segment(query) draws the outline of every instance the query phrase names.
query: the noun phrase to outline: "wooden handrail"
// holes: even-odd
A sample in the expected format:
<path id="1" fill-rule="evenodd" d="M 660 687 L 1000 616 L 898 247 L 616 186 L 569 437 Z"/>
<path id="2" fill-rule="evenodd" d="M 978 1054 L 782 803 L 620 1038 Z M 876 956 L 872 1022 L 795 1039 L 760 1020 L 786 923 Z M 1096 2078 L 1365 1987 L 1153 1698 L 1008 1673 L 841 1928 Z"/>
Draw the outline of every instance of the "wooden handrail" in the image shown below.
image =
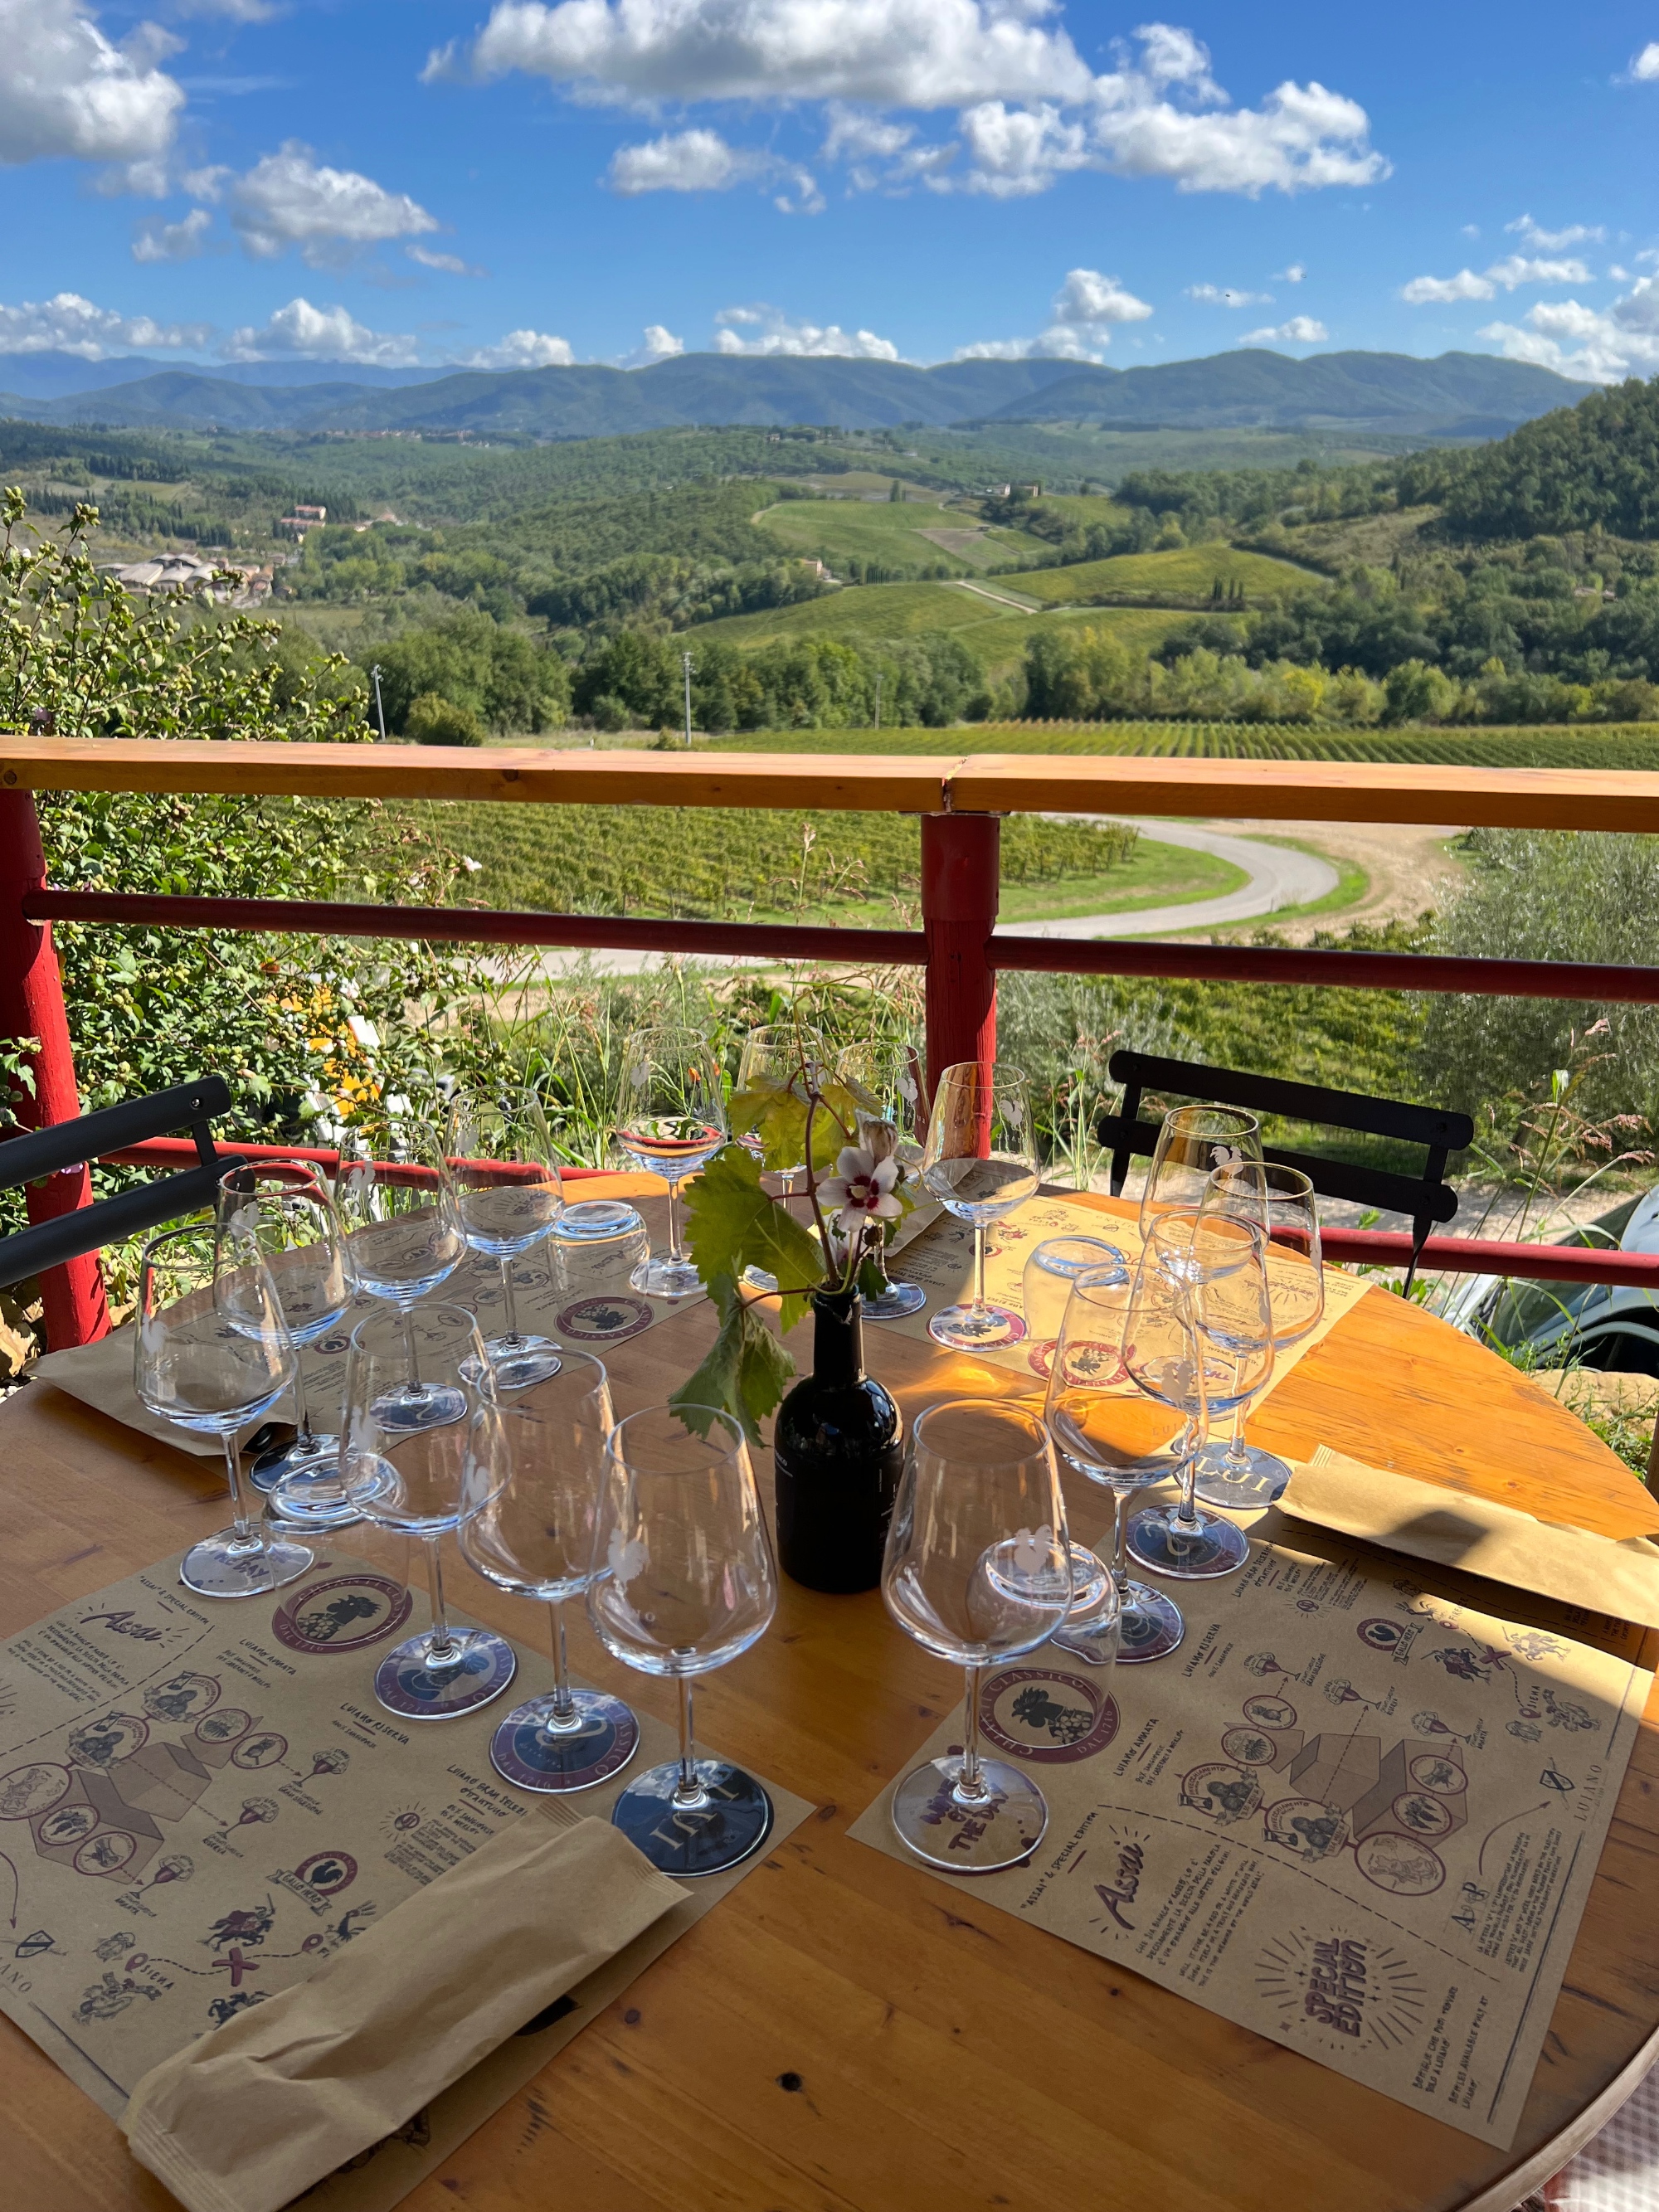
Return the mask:
<path id="1" fill-rule="evenodd" d="M 1499 827 L 1659 831 L 1659 774 L 1635 771 L 1468 768 L 1427 764 L 965 754 L 955 757 L 604 751 L 537 747 L 444 748 L 397 744 L 28 738 L 0 738 L 0 789 L 217 793 L 555 803 L 974 814 L 1052 811 L 1167 817 L 1219 816 L 1271 820 L 1439 823 Z"/>

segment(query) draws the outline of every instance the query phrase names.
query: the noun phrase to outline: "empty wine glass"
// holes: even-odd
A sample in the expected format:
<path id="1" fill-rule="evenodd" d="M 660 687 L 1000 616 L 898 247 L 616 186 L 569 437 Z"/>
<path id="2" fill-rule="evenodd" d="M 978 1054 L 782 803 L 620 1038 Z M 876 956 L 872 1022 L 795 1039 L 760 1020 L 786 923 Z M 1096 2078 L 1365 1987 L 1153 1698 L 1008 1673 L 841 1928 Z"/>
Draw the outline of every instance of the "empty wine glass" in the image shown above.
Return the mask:
<path id="1" fill-rule="evenodd" d="M 394 1383 L 382 1364 L 378 1370 L 388 1397 L 378 1414 L 382 1426 L 418 1427 L 454 1422 L 468 1410 L 465 1389 L 422 1378 L 412 1316 L 415 1304 L 452 1276 L 467 1250 L 453 1183 L 441 1142 L 428 1122 L 402 1116 L 391 1124 L 384 1137 L 385 1160 L 375 1160 L 362 1133 L 351 1132 L 342 1143 L 336 1202 L 347 1235 L 349 1265 L 359 1287 L 393 1305 L 402 1318 L 405 1358 L 404 1372 Z"/>
<path id="2" fill-rule="evenodd" d="M 1034 1247 L 1024 1265 L 1022 1280 L 1022 1302 L 1026 1326 L 1027 1363 L 1036 1375 L 1047 1378 L 1073 1285 L 1085 1275 L 1115 1267 L 1126 1290 L 1129 1280 L 1128 1263 L 1121 1249 L 1100 1238 L 1079 1235 L 1047 1238 Z"/>
<path id="3" fill-rule="evenodd" d="M 1323 1316 L 1324 1295 L 1319 1221 L 1314 1188 L 1304 1172 L 1279 1164 L 1246 1161 L 1229 1164 L 1213 1172 L 1200 1210 L 1250 1222 L 1264 1232 L 1266 1279 L 1275 1353 L 1309 1335 Z M 1272 1376 L 1270 1369 L 1250 1397 L 1238 1400 L 1226 1445 L 1210 1443 L 1197 1462 L 1196 1496 L 1206 1504 L 1248 1510 L 1270 1504 L 1284 1492 L 1292 1471 L 1283 1458 L 1244 1441 L 1247 1413 Z"/>
<path id="4" fill-rule="evenodd" d="M 1185 1622 L 1176 1603 L 1152 1586 L 1129 1577 L 1126 1553 L 1127 1505 L 1136 1491 L 1182 1475 L 1189 1453 L 1188 1416 L 1174 1406 L 1149 1396 L 1133 1382 L 1123 1358 L 1124 1338 L 1133 1309 L 1131 1278 L 1119 1267 L 1109 1266 L 1079 1276 L 1073 1284 L 1049 1369 L 1046 1417 L 1056 1448 L 1066 1462 L 1113 1494 L 1115 1517 L 1111 1573 L 1120 1601 L 1115 1656 L 1123 1663 L 1143 1663 L 1168 1655 L 1183 1640 Z M 1085 1623 L 1070 1618 L 1055 1639 L 1074 1649 L 1089 1639 Z M 1189 1330 L 1185 1334 L 1188 1357 L 1199 1357 Z"/>
<path id="5" fill-rule="evenodd" d="M 1127 1552 L 1140 1565 L 1176 1579 L 1207 1578 L 1233 1571 L 1249 1556 L 1247 1540 L 1231 1521 L 1198 1510 L 1194 1493 L 1196 1462 L 1207 1440 L 1209 1419 L 1259 1387 L 1263 1362 L 1270 1373 L 1273 1348 L 1258 1232 L 1249 1224 L 1188 1211 L 1171 1212 L 1155 1224 L 1142 1255 L 1131 1298 L 1134 1310 L 1125 1327 L 1124 1362 L 1131 1378 L 1149 1396 L 1182 1414 L 1188 1421 L 1180 1499 L 1171 1509 L 1143 1510 L 1130 1521 Z"/>
<path id="6" fill-rule="evenodd" d="M 980 1758 L 980 1688 L 986 1667 L 1026 1655 L 1041 1646 L 1065 1620 L 1073 1598 L 1064 1504 L 1053 1449 L 1044 1422 L 1023 1407 L 995 1401 L 956 1400 L 929 1407 L 915 1423 L 887 1543 L 882 1587 L 888 1610 L 900 1628 L 930 1653 L 967 1669 L 963 1747 L 925 1761 L 895 1785 L 891 1816 L 901 1839 L 922 1859 L 940 1869 L 980 1874 L 1018 1863 L 1040 1843 L 1048 1822 L 1048 1804 L 1033 1780 L 1013 1765 Z"/>
<path id="7" fill-rule="evenodd" d="M 908 1043 L 866 1043 L 848 1047 L 836 1062 L 836 1078 L 851 1091 L 855 1102 L 858 1142 L 867 1150 L 871 1124 L 887 1123 L 897 1133 L 893 1154 L 899 1163 L 902 1181 L 920 1176 L 927 1116 L 918 1054 Z M 885 1269 L 885 1236 L 873 1223 L 866 1233 L 866 1255 L 860 1281 L 871 1283 L 864 1293 L 864 1314 L 874 1320 L 898 1319 L 922 1310 L 927 1295 L 920 1285 L 892 1281 Z"/>
<path id="8" fill-rule="evenodd" d="M 370 1314 L 354 1329 L 348 1358 L 342 1474 L 348 1497 L 366 1519 L 383 1528 L 423 1542 L 428 1568 L 433 1625 L 396 1646 L 380 1663 L 374 1677 L 375 1696 L 387 1710 L 412 1720 L 440 1720 L 474 1710 L 499 1694 L 511 1680 L 517 1662 L 510 1643 L 487 1629 L 452 1627 L 447 1613 L 441 1552 L 441 1536 L 484 1510 L 504 1479 L 494 1425 L 472 1418 L 495 1400 L 494 1375 L 474 1317 L 458 1304 L 428 1300 L 411 1313 Z M 400 1382 L 405 1373 L 411 1331 L 421 1370 L 458 1412 L 447 1420 L 410 1426 L 401 1419 Z"/>
<path id="9" fill-rule="evenodd" d="M 726 1122 L 717 1058 L 706 1035 L 689 1027 L 665 1026 L 643 1030 L 630 1037 L 623 1053 L 617 1141 L 638 1169 L 662 1176 L 668 1183 L 669 1251 L 641 1261 L 630 1278 L 633 1287 L 649 1295 L 668 1298 L 688 1297 L 703 1288 L 696 1267 L 681 1249 L 677 1206 L 679 1182 L 707 1163 L 726 1141 Z"/>
<path id="10" fill-rule="evenodd" d="M 554 1691 L 515 1707 L 498 1725 L 491 1746 L 491 1761 L 506 1780 L 533 1792 L 565 1793 L 592 1788 L 627 1765 L 638 1743 L 638 1723 L 628 1705 L 611 1694 L 569 1684 L 563 1606 L 586 1589 L 592 1571 L 593 1530 L 613 1418 L 606 1370 L 592 1356 L 572 1351 L 556 1374 L 508 1393 L 475 1415 L 476 1425 L 489 1432 L 476 1447 L 491 1461 L 500 1485 L 483 1508 L 459 1528 L 459 1546 L 471 1565 L 501 1589 L 546 1601 L 551 1616 Z"/>
<path id="11" fill-rule="evenodd" d="M 744 1037 L 732 1099 L 732 1119 L 744 1119 L 740 1102 L 792 1092 L 805 1109 L 806 1082 L 820 1078 L 823 1042 L 817 1033 L 790 1022 L 752 1028 Z M 794 1176 L 805 1168 L 803 1146 L 802 1158 L 765 1164 L 766 1143 L 759 1132 L 749 1128 L 738 1139 L 755 1158 L 780 1176 L 786 1198 L 793 1190 Z M 770 1295 L 779 1289 L 776 1277 L 753 1263 L 744 1268 L 742 1279 L 746 1286 Z M 829 1131 L 819 1129 L 821 1152 Z"/>
<path id="12" fill-rule="evenodd" d="M 1144 1238 L 1158 1219 L 1171 1211 L 1195 1209 L 1201 1206 L 1211 1174 L 1218 1166 L 1237 1160 L 1261 1160 L 1260 1122 L 1254 1114 L 1231 1106 L 1202 1103 L 1171 1109 L 1164 1116 L 1140 1200 L 1139 1226 Z"/>
<path id="13" fill-rule="evenodd" d="M 271 1535 L 244 1492 L 235 1441 L 238 1430 L 267 1415 L 293 1383 L 298 1361 L 268 1269 L 256 1242 L 189 1226 L 165 1232 L 145 1245 L 140 1269 L 134 1348 L 136 1395 L 150 1413 L 188 1430 L 221 1437 L 233 1510 L 233 1525 L 198 1542 L 185 1555 L 179 1571 L 183 1585 L 207 1598 L 239 1598 L 267 1594 L 298 1578 L 312 1565 L 313 1555 L 307 1547 Z M 216 1296 L 220 1279 L 237 1274 L 234 1304 L 245 1318 L 239 1323 Z"/>
<path id="14" fill-rule="evenodd" d="M 539 1097 L 532 1089 L 498 1092 L 461 1092 L 452 1100 L 446 1126 L 446 1149 L 462 1232 L 471 1249 L 497 1259 L 504 1302 L 505 1328 L 484 1342 L 501 1389 L 520 1388 L 558 1372 L 559 1347 L 544 1334 L 523 1331 L 519 1325 L 514 1275 L 520 1257 L 550 1234 L 564 1208 L 563 1188 Z"/>
<path id="15" fill-rule="evenodd" d="M 217 1214 L 222 1231 L 256 1243 L 265 1258 L 286 1327 L 297 1348 L 317 1342 L 339 1326 L 353 1296 L 343 1237 L 325 1176 L 319 1166 L 297 1159 L 241 1164 L 221 1178 Z M 313 1431 L 302 1357 L 297 1357 L 293 1389 L 298 1432 L 292 1443 L 268 1450 L 255 1461 L 249 1477 L 256 1489 L 269 1495 L 274 1516 L 313 1530 L 345 1525 L 358 1518 L 341 1492 L 338 1475 L 339 1435 Z M 230 1318 L 258 1323 L 264 1295 L 256 1271 L 236 1271 L 221 1281 L 221 1306 Z"/>
<path id="16" fill-rule="evenodd" d="M 945 1346 L 969 1351 L 1017 1342 L 1024 1335 L 1025 1322 L 1009 1310 L 988 1304 L 984 1291 L 986 1234 L 989 1224 L 1008 1216 L 1036 1192 L 1039 1181 L 1029 1083 L 1021 1073 L 1000 1062 L 988 1067 L 969 1061 L 945 1068 L 936 1086 L 924 1152 L 922 1178 L 926 1189 L 953 1214 L 972 1224 L 975 1235 L 971 1301 L 941 1310 L 929 1321 L 930 1335 Z"/>
<path id="17" fill-rule="evenodd" d="M 611 1820 L 659 1870 L 683 1879 L 721 1873 L 757 1850 L 772 1828 L 773 1804 L 758 1780 L 723 1759 L 696 1757 L 693 1729 L 692 1680 L 736 1658 L 763 1634 L 776 1609 L 776 1572 L 745 1440 L 731 1417 L 712 1408 L 659 1407 L 636 1413 L 617 1424 L 610 1440 L 586 1599 L 591 1624 L 612 1656 L 643 1673 L 677 1680 L 680 1692 L 678 1759 L 635 1778 L 616 1802 Z"/>

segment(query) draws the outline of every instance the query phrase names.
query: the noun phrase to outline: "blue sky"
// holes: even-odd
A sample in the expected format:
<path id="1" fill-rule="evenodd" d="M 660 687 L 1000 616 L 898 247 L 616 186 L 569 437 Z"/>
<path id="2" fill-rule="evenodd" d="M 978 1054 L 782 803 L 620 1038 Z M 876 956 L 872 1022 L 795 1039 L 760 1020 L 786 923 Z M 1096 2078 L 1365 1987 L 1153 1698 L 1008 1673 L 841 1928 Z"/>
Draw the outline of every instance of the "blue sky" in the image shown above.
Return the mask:
<path id="1" fill-rule="evenodd" d="M 1125 365 L 1219 352 L 1245 339 L 1297 353 L 1349 348 L 1504 352 L 1599 380 L 1659 371 L 1659 0 L 1583 11 L 1514 4 L 1177 4 L 1164 19 L 1074 0 L 222 0 L 88 6 L 82 0 L 0 0 L 8 70 L 0 88 L 0 352 L 68 345 L 84 354 L 499 366 L 647 359 L 682 350 L 845 351 L 933 362 L 966 351 L 1060 353 Z"/>

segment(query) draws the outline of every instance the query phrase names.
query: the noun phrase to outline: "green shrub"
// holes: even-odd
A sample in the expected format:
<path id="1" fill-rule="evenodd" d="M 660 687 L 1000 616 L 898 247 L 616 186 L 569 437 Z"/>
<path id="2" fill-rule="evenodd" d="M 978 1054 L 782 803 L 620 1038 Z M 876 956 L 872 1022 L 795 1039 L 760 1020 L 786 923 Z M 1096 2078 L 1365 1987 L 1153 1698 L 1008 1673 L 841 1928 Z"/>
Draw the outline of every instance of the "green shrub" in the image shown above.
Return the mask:
<path id="1" fill-rule="evenodd" d="M 467 707 L 455 704 L 435 691 L 420 694 L 410 704 L 404 719 L 404 735 L 416 742 L 428 744 L 476 746 L 483 744 L 486 732 L 478 716 Z"/>

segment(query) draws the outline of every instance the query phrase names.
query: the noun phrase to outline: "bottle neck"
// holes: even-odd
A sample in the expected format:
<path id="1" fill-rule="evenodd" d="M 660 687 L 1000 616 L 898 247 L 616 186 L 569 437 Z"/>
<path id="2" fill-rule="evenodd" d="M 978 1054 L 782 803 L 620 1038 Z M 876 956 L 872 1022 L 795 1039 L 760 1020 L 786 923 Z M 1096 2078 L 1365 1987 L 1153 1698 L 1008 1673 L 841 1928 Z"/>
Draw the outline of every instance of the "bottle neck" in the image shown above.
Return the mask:
<path id="1" fill-rule="evenodd" d="M 852 1384 L 863 1376 L 862 1299 L 857 1289 L 843 1291 L 814 1293 L 812 1300 L 815 1318 L 814 1376 L 818 1382 L 831 1384 Z"/>

